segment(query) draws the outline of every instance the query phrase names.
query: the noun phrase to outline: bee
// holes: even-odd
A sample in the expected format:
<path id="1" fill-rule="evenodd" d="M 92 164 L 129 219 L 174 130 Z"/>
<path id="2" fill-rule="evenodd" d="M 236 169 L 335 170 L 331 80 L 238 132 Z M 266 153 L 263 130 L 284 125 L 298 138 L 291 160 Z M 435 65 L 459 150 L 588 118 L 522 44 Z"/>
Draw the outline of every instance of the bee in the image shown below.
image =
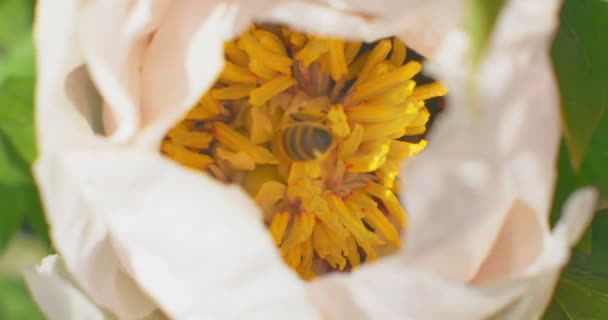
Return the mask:
<path id="1" fill-rule="evenodd" d="M 317 159 L 325 155 L 330 148 L 333 142 L 333 137 L 329 130 L 324 126 L 318 123 L 312 122 L 296 122 L 284 128 L 281 133 L 282 141 L 282 146 L 287 156 L 294 161 L 309 161 Z"/>

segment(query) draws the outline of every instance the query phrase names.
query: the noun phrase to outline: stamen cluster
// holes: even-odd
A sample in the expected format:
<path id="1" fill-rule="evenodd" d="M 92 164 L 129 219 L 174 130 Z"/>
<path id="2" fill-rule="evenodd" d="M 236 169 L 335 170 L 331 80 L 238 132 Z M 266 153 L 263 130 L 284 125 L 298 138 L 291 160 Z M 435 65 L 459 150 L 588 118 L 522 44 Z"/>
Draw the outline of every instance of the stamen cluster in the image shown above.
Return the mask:
<path id="1" fill-rule="evenodd" d="M 273 25 L 251 26 L 237 39 L 225 43 L 225 66 L 213 88 L 206 92 L 184 119 L 169 131 L 161 147 L 162 152 L 185 166 L 206 172 L 223 182 L 240 184 L 260 206 L 273 239 L 285 261 L 305 279 L 332 270 L 349 270 L 401 246 L 400 233 L 406 226 L 406 215 L 396 195 L 401 190 L 398 176 L 401 163 L 419 153 L 426 145 L 425 139 L 415 143 L 406 141 L 408 136 L 418 136 L 425 132 L 429 115 L 424 100 L 446 94 L 446 90 L 439 82 L 417 86 L 412 78 L 422 69 L 418 61 L 406 61 L 406 47 L 398 38 L 386 39 L 371 44 L 303 34 L 287 28 Z M 327 132 L 331 143 L 316 136 L 314 131 Z"/>

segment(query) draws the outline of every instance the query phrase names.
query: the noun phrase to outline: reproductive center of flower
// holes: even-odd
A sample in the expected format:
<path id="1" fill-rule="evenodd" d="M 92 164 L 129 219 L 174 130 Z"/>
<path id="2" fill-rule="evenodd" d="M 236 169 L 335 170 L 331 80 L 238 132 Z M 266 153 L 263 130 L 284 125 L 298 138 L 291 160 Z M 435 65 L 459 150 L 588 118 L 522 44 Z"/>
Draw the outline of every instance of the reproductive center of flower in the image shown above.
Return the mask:
<path id="1" fill-rule="evenodd" d="M 351 270 L 366 261 L 371 261 L 401 246 L 400 234 L 407 224 L 404 210 L 396 195 L 400 192 L 399 168 L 402 163 L 415 155 L 425 147 L 426 141 L 408 142 L 406 137 L 424 134 L 429 116 L 424 100 L 446 94 L 446 89 L 438 82 L 417 86 L 412 79 L 422 69 L 418 61 L 406 61 L 406 47 L 398 38 L 386 39 L 370 44 L 303 34 L 285 27 L 270 25 L 257 25 L 249 28 L 239 38 L 225 43 L 225 65 L 217 81 L 185 117 L 168 132 L 160 147 L 163 154 L 188 167 L 205 172 L 224 182 L 240 184 L 260 207 L 273 240 L 287 264 L 306 280 L 331 270 Z"/>

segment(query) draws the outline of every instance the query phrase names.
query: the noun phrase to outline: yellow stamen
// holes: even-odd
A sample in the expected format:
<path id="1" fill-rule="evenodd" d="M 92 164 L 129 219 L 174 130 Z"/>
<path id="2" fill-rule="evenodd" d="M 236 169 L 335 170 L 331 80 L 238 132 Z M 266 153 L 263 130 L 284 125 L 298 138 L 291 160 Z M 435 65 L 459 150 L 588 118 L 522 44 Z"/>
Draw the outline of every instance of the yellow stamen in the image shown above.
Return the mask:
<path id="1" fill-rule="evenodd" d="M 346 79 L 351 80 L 358 76 L 361 71 L 366 64 L 372 52 L 368 51 L 358 56 L 349 66 L 348 74 Z"/>
<path id="2" fill-rule="evenodd" d="M 389 242 L 398 247 L 401 247 L 401 241 L 399 237 L 399 233 L 393 224 L 389 220 L 377 207 L 377 203 L 368 196 L 361 192 L 355 192 L 348 197 L 345 201 L 347 207 L 353 211 L 361 211 L 363 215 L 363 220 L 373 228 Z"/>
<path id="3" fill-rule="evenodd" d="M 327 196 L 327 200 L 334 211 L 338 216 L 344 226 L 356 240 L 358 244 L 366 253 L 369 260 L 376 260 L 376 253 L 374 249 L 374 245 L 381 245 L 385 243 L 376 235 L 367 229 L 361 221 L 353 218 L 343 201 L 338 196 L 331 194 Z"/>
<path id="4" fill-rule="evenodd" d="M 421 70 L 421 63 L 414 61 L 412 61 L 407 64 L 395 70 L 364 82 L 356 86 L 352 96 L 352 101 L 362 101 L 375 96 L 397 85 L 410 79 Z"/>
<path id="5" fill-rule="evenodd" d="M 295 80 L 289 76 L 281 76 L 273 79 L 261 86 L 251 91 L 249 98 L 249 103 L 254 107 L 260 106 L 265 103 L 273 97 L 295 84 Z"/>
<path id="6" fill-rule="evenodd" d="M 308 212 L 304 212 L 296 215 L 288 236 L 285 240 L 281 246 L 281 252 L 285 253 L 298 244 L 304 241 L 309 238 L 312 234 L 315 224 L 315 215 Z"/>
<path id="7" fill-rule="evenodd" d="M 276 35 L 271 32 L 265 30 L 257 29 L 252 31 L 253 34 L 260 43 L 266 48 L 273 52 L 282 56 L 287 56 L 287 52 L 285 47 L 280 39 Z"/>
<path id="8" fill-rule="evenodd" d="M 384 123 L 402 117 L 408 113 L 415 117 L 415 112 L 413 102 L 407 102 L 406 104 L 394 106 L 392 105 L 375 105 L 361 104 L 355 107 L 348 108 L 346 112 L 349 121 L 365 123 L 376 123 L 380 122 Z"/>
<path id="9" fill-rule="evenodd" d="M 379 184 L 369 182 L 366 189 L 370 194 L 380 199 L 388 211 L 398 224 L 402 228 L 406 227 L 406 219 L 405 212 L 401 206 L 396 196 L 387 188 Z"/>
<path id="10" fill-rule="evenodd" d="M 203 149 L 208 148 L 213 138 L 211 134 L 207 132 L 202 132 L 192 131 L 189 127 L 184 124 L 180 124 L 172 129 L 168 134 L 172 141 L 174 143 L 185 147 L 197 149 Z"/>
<path id="11" fill-rule="evenodd" d="M 412 98 L 420 101 L 429 99 L 446 95 L 448 91 L 446 87 L 442 83 L 438 82 L 422 85 L 417 86 L 414 90 L 412 94 Z"/>
<path id="12" fill-rule="evenodd" d="M 179 163 L 187 167 L 194 169 L 204 170 L 210 165 L 214 162 L 212 158 L 206 155 L 191 151 L 181 146 L 175 144 L 169 143 L 163 143 L 161 150 L 172 158 Z"/>
<path id="13" fill-rule="evenodd" d="M 246 53 L 241 49 L 237 46 L 236 42 L 232 41 L 229 41 L 224 44 L 224 51 L 227 57 L 234 63 L 240 66 L 247 66 L 249 61 L 249 59 Z"/>
<path id="14" fill-rule="evenodd" d="M 347 65 L 344 52 L 345 48 L 344 49 L 345 44 L 344 41 L 338 40 L 328 40 L 329 53 L 331 66 L 330 70 L 332 78 L 336 81 L 340 80 L 347 75 L 348 71 Z"/>
<path id="15" fill-rule="evenodd" d="M 275 214 L 272 220 L 269 230 L 272 236 L 274 242 L 277 246 L 281 244 L 283 238 L 289 222 L 290 218 L 290 214 L 284 211 L 283 212 L 279 212 Z"/>
<path id="16" fill-rule="evenodd" d="M 391 49 L 391 40 L 381 40 L 373 49 L 370 54 L 358 75 L 357 83 L 367 80 L 368 77 L 373 68 L 379 63 L 383 61 L 386 57 Z"/>
<path id="17" fill-rule="evenodd" d="M 224 68 L 220 76 L 220 80 L 226 83 L 249 84 L 255 84 L 258 82 L 258 78 L 245 67 L 240 66 L 232 63 L 226 60 Z"/>
<path id="18" fill-rule="evenodd" d="M 378 169 L 385 163 L 390 146 L 390 141 L 387 141 L 378 145 L 374 145 L 374 147 L 369 149 L 370 151 L 362 155 L 350 157 L 344 161 L 347 165 L 347 171 L 352 172 L 372 172 Z"/>
<path id="19" fill-rule="evenodd" d="M 329 49 L 327 42 L 321 39 L 314 39 L 316 40 L 309 41 L 303 49 L 296 55 L 296 59 L 301 62 L 303 67 L 307 68 L 315 61 L 319 59 L 319 57 L 328 51 Z"/>
<path id="20" fill-rule="evenodd" d="M 366 103 L 373 105 L 397 105 L 401 104 L 406 101 L 407 98 L 410 97 L 416 85 L 415 81 L 409 80 L 401 86 L 395 86 L 382 94 L 378 96 L 366 100 Z M 416 101 L 411 99 L 409 100 Z"/>
<path id="21" fill-rule="evenodd" d="M 261 106 L 262 107 L 250 108 L 251 124 L 250 123 L 251 141 L 255 144 L 262 144 L 268 142 L 272 140 L 274 123 L 273 119 L 273 115 L 269 109 L 265 107 Z"/>
<path id="22" fill-rule="evenodd" d="M 277 54 L 266 48 L 249 32 L 244 32 L 239 39 L 239 44 L 249 55 L 254 57 L 260 61 L 265 66 L 272 70 L 280 72 L 287 75 L 291 75 L 291 69 L 292 61 L 289 57 Z"/>
<path id="23" fill-rule="evenodd" d="M 261 187 L 257 194 L 254 198 L 254 201 L 259 205 L 263 212 L 270 212 L 274 205 L 282 199 L 284 198 L 286 189 L 285 185 L 279 182 L 275 181 L 266 181 Z"/>
<path id="24" fill-rule="evenodd" d="M 349 65 L 353 62 L 359 52 L 360 49 L 362 45 L 362 42 L 349 42 L 345 44 L 344 55 L 346 64 Z"/>
<path id="25" fill-rule="evenodd" d="M 367 140 L 378 139 L 384 137 L 391 137 L 391 133 L 392 134 L 396 132 L 402 135 L 405 127 L 412 121 L 416 118 L 416 114 L 404 113 L 406 114 L 400 114 L 396 119 L 383 123 L 376 123 L 369 125 L 364 125 L 364 131 L 363 140 Z"/>
<path id="26" fill-rule="evenodd" d="M 237 170 L 250 171 L 255 168 L 255 162 L 252 157 L 245 153 L 240 151 L 238 152 L 232 152 L 222 148 L 217 148 L 216 151 L 218 158 L 225 160 L 229 163 L 231 167 Z"/>
<path id="27" fill-rule="evenodd" d="M 211 90 L 211 94 L 214 99 L 225 100 L 235 100 L 244 98 L 249 96 L 250 92 L 255 88 L 255 85 L 247 84 L 243 84 L 241 85 L 231 85 L 226 87 L 214 89 Z"/>
<path id="28" fill-rule="evenodd" d="M 205 120 L 211 118 L 220 114 L 224 109 L 218 101 L 209 93 L 204 95 L 194 108 L 186 115 L 185 120 Z"/>
<path id="29" fill-rule="evenodd" d="M 405 45 L 397 38 L 384 39 L 369 47 L 361 42 L 304 34 L 277 25 L 257 25 L 248 29 L 237 39 L 224 44 L 225 65 L 216 82 L 179 123 L 167 133 L 161 144 L 161 152 L 181 164 L 207 173 L 223 182 L 240 184 L 261 209 L 261 216 L 285 262 L 303 278 L 308 280 L 329 271 L 353 270 L 363 263 L 394 252 L 401 246 L 400 232 L 407 224 L 405 212 L 397 196 L 406 182 L 398 177 L 401 165 L 425 148 L 427 142 L 418 135 L 424 134 L 430 114 L 425 105 L 425 100 L 446 94 L 447 90 L 440 82 L 418 86 L 413 78 L 420 72 L 420 62 L 412 61 L 404 64 L 407 53 Z M 408 136 L 416 136 L 417 143 L 404 142 Z"/>
<path id="30" fill-rule="evenodd" d="M 395 162 L 390 160 L 386 160 L 386 162 L 374 173 L 380 180 L 383 185 L 388 188 L 393 188 L 395 180 L 399 173 L 399 167 Z"/>
<path id="31" fill-rule="evenodd" d="M 357 242 L 353 236 L 349 236 L 347 239 L 348 251 L 348 258 L 349 262 L 353 269 L 357 268 L 359 266 L 360 262 L 360 255 L 359 255 Z"/>
<path id="32" fill-rule="evenodd" d="M 273 164 L 277 162 L 268 150 L 253 144 L 244 137 L 220 121 L 213 124 L 213 134 L 216 139 L 230 148 L 236 151 L 243 151 L 253 158 L 256 163 L 263 164 Z"/>
<path id="33" fill-rule="evenodd" d="M 330 108 L 328 113 L 327 118 L 330 123 L 329 127 L 333 134 L 339 137 L 346 137 L 350 133 L 350 129 L 349 125 L 347 121 L 347 117 L 342 106 L 338 104 L 331 107 Z"/>
<path id="34" fill-rule="evenodd" d="M 300 264 L 301 260 L 302 250 L 301 246 L 297 245 L 293 246 L 288 250 L 283 253 L 283 255 L 287 264 L 293 269 L 296 269 Z"/>
<path id="35" fill-rule="evenodd" d="M 400 162 L 407 158 L 410 158 L 416 155 L 426 147 L 426 140 L 422 140 L 416 144 L 403 141 L 393 140 L 391 142 L 390 150 L 388 156 L 389 159 L 395 162 Z"/>
<path id="36" fill-rule="evenodd" d="M 314 256 L 314 251 L 312 243 L 312 237 L 309 237 L 308 239 L 300 244 L 302 253 L 302 257 L 301 262 L 297 270 L 304 280 L 310 280 L 316 276 L 312 268 Z"/>
<path id="37" fill-rule="evenodd" d="M 355 153 L 362 141 L 364 133 L 364 129 L 362 125 L 356 124 L 348 137 L 344 141 L 340 146 L 338 150 L 338 155 L 340 159 L 345 159 L 349 157 Z"/>
<path id="38" fill-rule="evenodd" d="M 327 261 L 331 267 L 343 270 L 347 262 L 342 253 L 344 252 L 348 252 L 348 249 L 342 250 L 338 245 L 337 247 L 335 241 L 336 235 L 326 228 L 324 224 L 316 224 L 312 237 L 313 246 L 319 257 Z"/>
<path id="39" fill-rule="evenodd" d="M 405 60 L 407 53 L 407 49 L 404 43 L 399 39 L 395 37 L 392 41 L 392 47 L 393 49 L 390 57 L 390 61 L 393 65 L 397 66 L 401 66 Z"/>
<path id="40" fill-rule="evenodd" d="M 249 63 L 249 67 L 250 71 L 261 78 L 265 80 L 271 80 L 278 76 L 280 74 L 279 73 L 267 67 L 263 64 L 263 62 L 256 58 L 251 57 Z"/>

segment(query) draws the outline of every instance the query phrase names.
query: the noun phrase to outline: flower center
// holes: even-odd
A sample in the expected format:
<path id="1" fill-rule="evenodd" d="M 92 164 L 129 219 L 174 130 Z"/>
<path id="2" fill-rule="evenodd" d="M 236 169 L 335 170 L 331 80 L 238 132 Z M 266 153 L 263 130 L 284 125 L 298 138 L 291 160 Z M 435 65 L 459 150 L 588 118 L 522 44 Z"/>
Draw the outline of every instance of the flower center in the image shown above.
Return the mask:
<path id="1" fill-rule="evenodd" d="M 424 100 L 446 94 L 446 90 L 439 82 L 417 86 L 412 79 L 422 69 L 418 61 L 406 61 L 406 47 L 398 38 L 386 39 L 370 44 L 302 34 L 285 27 L 270 25 L 256 25 L 244 32 L 238 39 L 225 43 L 225 66 L 213 88 L 207 92 L 181 122 L 169 131 L 161 147 L 162 152 L 183 165 L 206 172 L 223 182 L 240 184 L 258 204 L 274 241 L 285 260 L 304 280 L 332 270 L 351 270 L 365 261 L 371 261 L 401 246 L 400 233 L 407 226 L 405 213 L 396 195 L 400 189 L 398 177 L 400 164 L 426 147 L 426 141 L 408 142 L 406 137 L 424 134 L 429 116 Z"/>

